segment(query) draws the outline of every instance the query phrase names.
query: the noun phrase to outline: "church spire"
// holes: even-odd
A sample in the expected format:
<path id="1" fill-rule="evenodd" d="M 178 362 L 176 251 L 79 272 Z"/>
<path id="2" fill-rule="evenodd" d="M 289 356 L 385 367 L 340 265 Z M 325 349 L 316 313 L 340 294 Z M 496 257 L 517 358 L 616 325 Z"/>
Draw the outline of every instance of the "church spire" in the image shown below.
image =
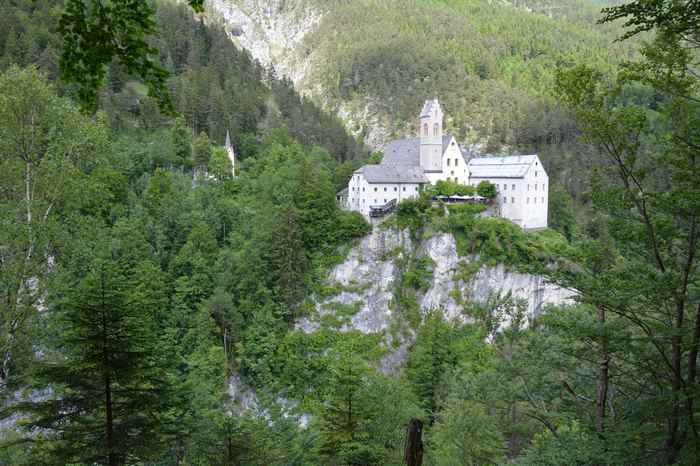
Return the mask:
<path id="1" fill-rule="evenodd" d="M 229 160 L 231 161 L 232 171 L 232 176 L 235 177 L 235 152 L 230 139 L 229 131 L 227 129 L 225 144 L 225 148 L 227 152 Z"/>

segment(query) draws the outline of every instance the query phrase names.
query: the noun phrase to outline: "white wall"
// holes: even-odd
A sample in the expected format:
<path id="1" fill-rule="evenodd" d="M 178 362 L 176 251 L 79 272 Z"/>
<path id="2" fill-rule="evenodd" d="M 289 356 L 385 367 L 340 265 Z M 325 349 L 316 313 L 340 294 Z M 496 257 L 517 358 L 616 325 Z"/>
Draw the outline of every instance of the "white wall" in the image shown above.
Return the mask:
<path id="1" fill-rule="evenodd" d="M 369 216 L 370 207 L 383 205 L 392 200 L 395 199 L 399 202 L 404 199 L 417 197 L 419 193 L 419 184 L 415 183 L 368 183 L 363 174 L 354 174 L 349 183 L 348 188 L 348 195 L 347 208 L 361 213 L 366 216 Z"/>
<path id="2" fill-rule="evenodd" d="M 488 181 L 496 185 L 498 191 L 499 215 L 512 221 L 525 229 L 544 228 L 548 226 L 548 197 L 549 181 L 546 173 L 537 159 L 522 178 L 513 179 L 505 178 L 471 178 L 469 183 L 475 186 L 482 181 Z"/>
<path id="3" fill-rule="evenodd" d="M 432 184 L 439 179 L 455 181 L 461 184 L 468 184 L 468 166 L 455 139 L 453 137 L 442 157 L 442 172 L 435 181 L 430 180 Z"/>
<path id="4" fill-rule="evenodd" d="M 546 173 L 537 159 L 529 169 L 524 179 L 526 191 L 525 192 L 525 205 L 524 228 L 543 228 L 548 226 L 548 199 L 549 181 Z"/>

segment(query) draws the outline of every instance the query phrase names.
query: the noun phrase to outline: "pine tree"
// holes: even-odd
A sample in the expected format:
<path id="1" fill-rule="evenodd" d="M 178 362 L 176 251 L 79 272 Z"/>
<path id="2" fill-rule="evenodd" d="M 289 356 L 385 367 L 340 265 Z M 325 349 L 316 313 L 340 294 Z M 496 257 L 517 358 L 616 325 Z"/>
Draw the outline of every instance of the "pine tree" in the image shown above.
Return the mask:
<path id="1" fill-rule="evenodd" d="M 61 298 L 53 312 L 56 331 L 56 354 L 47 355 L 37 371 L 35 388 L 52 387 L 51 395 L 42 401 L 18 405 L 17 410 L 31 414 L 28 429 L 45 429 L 48 434 L 45 441 L 54 464 L 75 463 L 117 465 L 147 460 L 160 451 L 170 391 L 167 379 L 166 353 L 156 333 L 153 304 L 157 302 L 148 290 L 148 277 L 137 273 L 148 268 L 137 267 L 134 274 L 127 276 L 116 267 L 113 261 L 97 258 L 90 266 L 86 275 L 78 280 L 69 279 L 56 291 Z"/>

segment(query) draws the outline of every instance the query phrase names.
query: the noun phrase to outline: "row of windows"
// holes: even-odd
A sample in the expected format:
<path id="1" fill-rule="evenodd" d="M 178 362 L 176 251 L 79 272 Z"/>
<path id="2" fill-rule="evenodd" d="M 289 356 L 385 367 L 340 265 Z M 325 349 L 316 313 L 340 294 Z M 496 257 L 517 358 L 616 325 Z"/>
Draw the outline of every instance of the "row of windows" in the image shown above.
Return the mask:
<path id="1" fill-rule="evenodd" d="M 504 190 L 504 191 L 508 189 L 508 185 L 507 184 L 503 184 L 502 186 L 502 190 Z M 534 190 L 537 191 L 538 189 L 538 183 L 534 184 Z M 514 184 L 511 185 L 511 190 L 516 190 L 516 185 Z M 542 184 L 542 189 L 543 191 L 547 189 L 546 188 L 545 184 Z M 527 186 L 527 190 L 530 191 L 531 186 L 529 183 Z"/>
<path id="2" fill-rule="evenodd" d="M 452 159 L 448 158 L 446 160 L 446 165 L 449 166 L 450 166 L 451 162 L 451 160 Z M 459 159 L 457 158 L 455 158 L 454 161 L 454 166 L 458 166 Z"/>
<path id="3" fill-rule="evenodd" d="M 393 189 L 394 192 L 398 191 L 398 190 L 397 186 L 394 186 Z M 406 192 L 406 186 L 402 186 L 402 191 Z M 378 192 L 378 187 L 374 187 L 374 191 L 377 192 Z M 386 187 L 383 188 L 384 192 L 387 192 L 388 188 Z M 418 187 L 414 187 L 415 192 L 416 191 L 418 191 Z M 363 190 L 364 192 L 364 189 Z"/>
<path id="4" fill-rule="evenodd" d="M 361 190 L 358 188 L 354 187 L 350 189 L 352 190 L 350 191 L 355 191 L 359 192 Z M 394 192 L 398 191 L 398 187 L 394 185 L 393 190 Z M 406 192 L 406 186 L 402 186 L 402 191 Z M 378 187 L 374 187 L 374 192 L 378 192 Z M 385 187 L 383 189 L 386 193 L 388 189 L 389 188 Z M 419 191 L 417 186 L 413 189 L 415 189 L 415 191 Z M 365 188 L 363 186 L 362 188 L 362 192 L 365 192 Z"/>
<path id="5" fill-rule="evenodd" d="M 508 198 L 504 196 L 502 200 L 504 204 L 508 203 Z M 526 197 L 526 204 L 530 204 L 530 197 Z M 537 198 L 533 196 L 533 203 L 537 205 Z M 515 197 L 511 197 L 511 203 L 515 203 Z M 545 203 L 545 198 L 541 196 L 541 203 Z"/>

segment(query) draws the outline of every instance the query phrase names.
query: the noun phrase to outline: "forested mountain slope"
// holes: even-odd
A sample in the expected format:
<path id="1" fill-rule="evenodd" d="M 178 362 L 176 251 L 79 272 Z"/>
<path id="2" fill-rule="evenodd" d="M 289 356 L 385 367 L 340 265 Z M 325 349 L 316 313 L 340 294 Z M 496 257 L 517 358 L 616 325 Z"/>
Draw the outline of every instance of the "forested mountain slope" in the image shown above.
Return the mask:
<path id="1" fill-rule="evenodd" d="M 536 150 L 544 145 L 571 142 L 570 123 L 547 95 L 553 83 L 553 70 L 558 64 L 586 60 L 608 69 L 632 53 L 628 45 L 615 44 L 616 31 L 609 26 L 599 27 L 594 23 L 604 2 L 590 1 L 552 2 L 489 2 L 482 0 L 454 1 L 389 1 L 319 2 L 308 0 L 285 2 L 249 0 L 212 0 L 209 4 L 210 16 L 223 18 L 234 41 L 252 50 L 253 54 L 294 79 L 299 89 L 310 94 L 345 116 L 352 130 L 364 136 L 376 146 L 395 136 L 414 131 L 416 110 L 426 98 L 439 95 L 449 117 L 448 128 L 464 142 L 489 142 L 492 149 L 507 145 L 516 150 Z"/>
<path id="2" fill-rule="evenodd" d="M 171 74 L 168 83 L 177 111 L 183 115 L 193 134 L 205 132 L 212 141 L 223 144 L 226 132 L 230 131 L 235 148 L 243 158 L 254 152 L 257 136 L 271 128 L 286 126 L 292 136 L 305 144 L 320 144 L 341 161 L 361 157 L 365 153 L 345 131 L 341 122 L 295 92 L 289 81 L 275 78 L 246 52 L 233 47 L 222 29 L 213 25 L 207 26 L 185 6 L 163 1 L 156 11 L 158 35 L 152 43 L 160 52 L 160 61 Z M 57 31 L 61 2 L 10 0 L 3 3 L 3 14 L 0 20 L 0 69 L 5 69 L 10 64 L 35 65 L 53 79 L 57 78 L 61 40 Z M 100 108 L 107 112 L 112 127 L 118 130 L 139 129 L 155 132 L 169 125 L 169 119 L 158 112 L 156 103 L 146 96 L 146 88 L 115 62 L 108 70 L 107 84 L 100 92 Z M 73 96 L 74 89 L 58 81 L 60 92 Z"/>
<path id="3" fill-rule="evenodd" d="M 166 69 L 177 114 L 161 114 L 139 77 L 125 73 L 120 61 L 111 62 L 94 110 L 76 97 L 76 83 L 58 80 L 62 38 L 56 27 L 67 8 L 101 7 L 128 16 L 134 5 L 150 13 L 146 1 L 5 1 L 0 16 L 0 465 L 108 465 L 425 466 L 506 464 L 524 466 L 652 464 L 695 466 L 698 456 L 700 320 L 700 83 L 698 69 L 700 10 L 697 0 L 640 2 L 641 10 L 615 12 L 653 41 L 638 47 L 638 60 L 614 71 L 616 57 L 628 55 L 624 44 L 612 44 L 609 26 L 591 26 L 598 3 L 579 1 L 276 1 L 240 0 L 256 20 L 224 30 L 211 13 L 203 20 L 183 4 L 156 3 L 157 34 L 146 33 Z M 442 89 L 452 128 L 466 142 L 486 141 L 486 149 L 539 150 L 552 176 L 549 230 L 525 231 L 503 218 L 483 216 L 485 206 L 432 201 L 438 185 L 402 202 L 374 229 L 359 214 L 341 210 L 334 194 L 367 153 L 336 117 L 319 109 L 346 110 L 399 134 L 411 129 L 414 100 L 449 78 L 457 82 Z M 256 26 L 263 37 L 284 36 L 271 58 L 302 51 L 297 68 L 316 96 L 310 100 L 231 43 Z M 229 130 L 239 155 L 235 176 L 221 140 Z M 575 204 L 555 179 L 584 192 Z M 385 61 L 403 72 L 375 71 Z M 427 44 L 426 31 L 438 40 Z"/>

